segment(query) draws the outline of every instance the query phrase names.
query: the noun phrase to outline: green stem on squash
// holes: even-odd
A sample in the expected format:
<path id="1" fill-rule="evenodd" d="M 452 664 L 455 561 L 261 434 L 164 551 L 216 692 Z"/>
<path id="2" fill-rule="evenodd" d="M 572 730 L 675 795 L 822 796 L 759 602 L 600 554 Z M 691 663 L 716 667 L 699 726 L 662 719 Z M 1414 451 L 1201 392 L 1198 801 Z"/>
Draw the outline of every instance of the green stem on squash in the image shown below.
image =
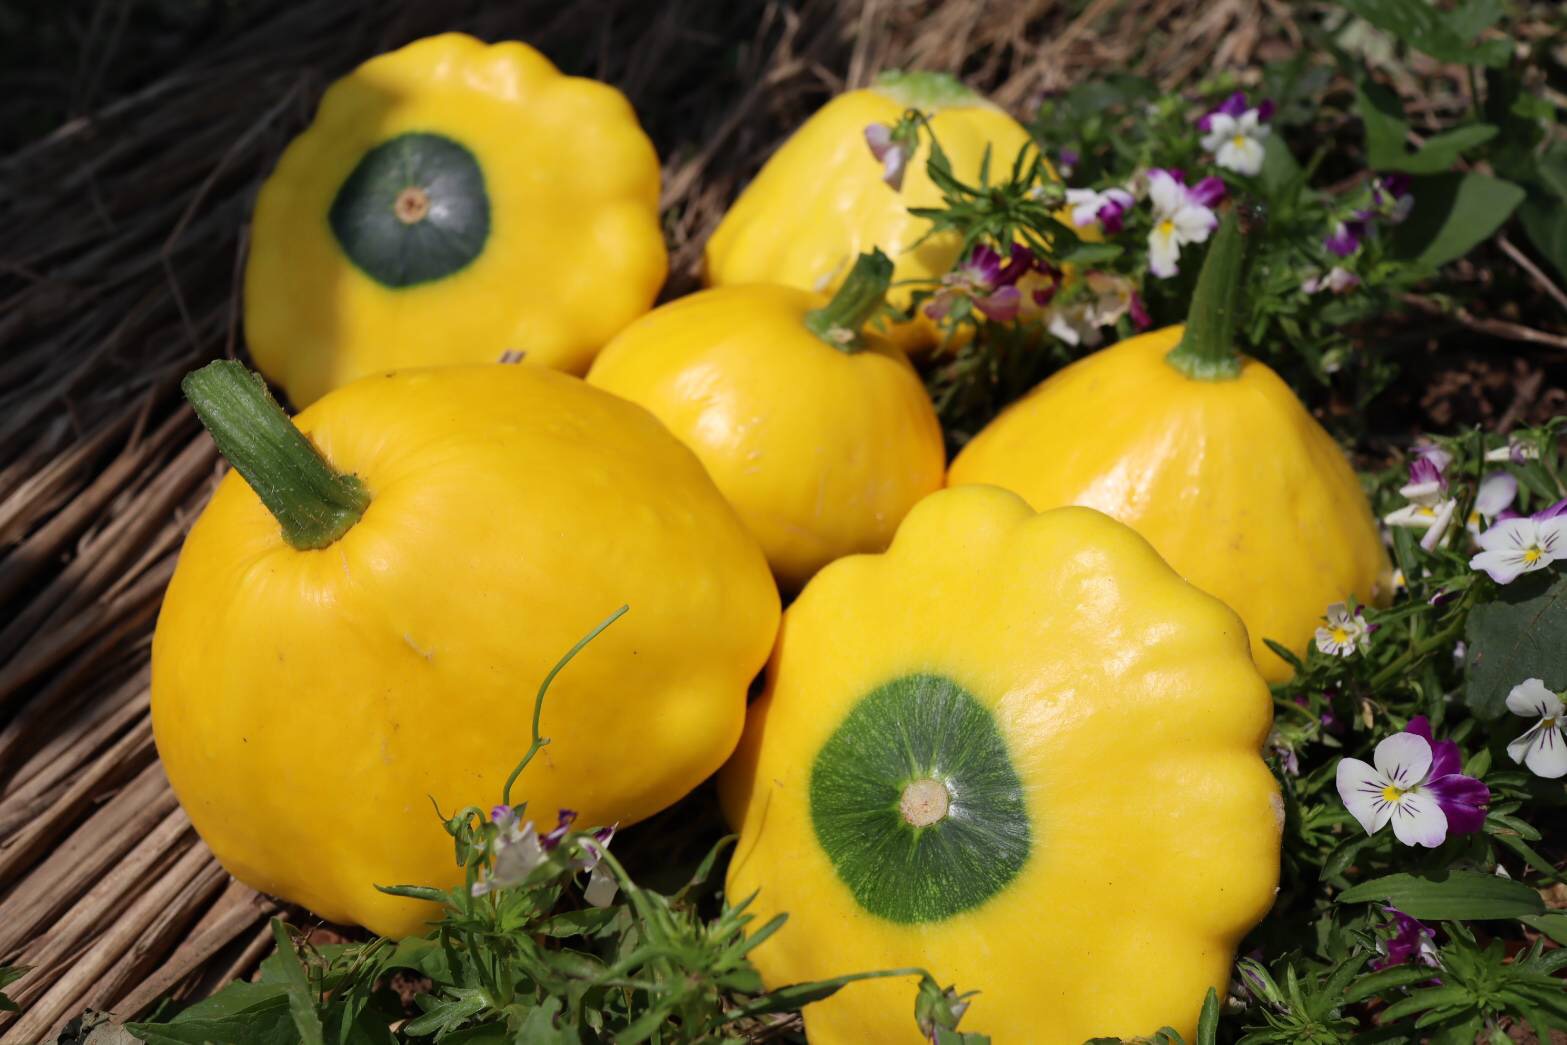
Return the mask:
<path id="1" fill-rule="evenodd" d="M 871 89 L 905 107 L 932 113 L 950 107 L 973 107 L 996 108 L 993 104 L 948 73 L 919 70 L 887 70 L 877 75 Z"/>
<path id="2" fill-rule="evenodd" d="M 1182 339 L 1166 356 L 1166 361 L 1188 377 L 1196 380 L 1217 381 L 1234 379 L 1241 373 L 1241 357 L 1235 347 L 1235 337 L 1246 273 L 1253 225 L 1261 223 L 1261 206 L 1241 204 L 1231 209 L 1222 220 L 1199 275 Z"/>
<path id="3" fill-rule="evenodd" d="M 261 377 L 234 360 L 219 360 L 185 376 L 180 387 L 221 452 L 279 522 L 285 542 L 301 551 L 328 547 L 357 523 L 370 503 L 369 493 L 355 476 L 335 471 L 274 400 Z"/>
<path id="4" fill-rule="evenodd" d="M 809 312 L 804 319 L 807 328 L 829 346 L 847 353 L 856 352 L 864 346 L 859 331 L 883 305 L 893 272 L 893 263 L 879 248 L 861 255 L 837 292 L 827 305 Z"/>

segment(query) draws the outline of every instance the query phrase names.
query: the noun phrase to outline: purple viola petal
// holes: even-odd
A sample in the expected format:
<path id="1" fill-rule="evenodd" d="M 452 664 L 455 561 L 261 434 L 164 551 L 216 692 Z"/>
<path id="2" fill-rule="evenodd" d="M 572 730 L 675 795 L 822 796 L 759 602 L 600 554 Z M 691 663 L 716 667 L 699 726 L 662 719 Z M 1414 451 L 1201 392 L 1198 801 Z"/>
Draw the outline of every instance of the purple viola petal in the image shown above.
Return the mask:
<path id="1" fill-rule="evenodd" d="M 511 806 L 503 804 L 498 804 L 492 807 L 491 814 L 490 813 L 492 822 L 500 826 L 512 818 L 513 811 Z"/>
<path id="2" fill-rule="evenodd" d="M 1146 309 L 1145 304 L 1137 291 L 1133 290 L 1130 295 L 1129 312 L 1134 325 L 1139 330 L 1146 330 L 1151 327 L 1152 321 Z"/>
<path id="3" fill-rule="evenodd" d="M 1058 161 L 1061 166 L 1068 169 L 1075 167 L 1080 161 L 1080 154 L 1074 149 L 1068 148 L 1064 148 L 1058 151 Z"/>
<path id="4" fill-rule="evenodd" d="M 1535 513 L 1530 517 L 1537 521 L 1542 521 L 1567 515 L 1567 499 L 1563 499 Z"/>
<path id="5" fill-rule="evenodd" d="M 1412 958 L 1417 958 L 1430 964 L 1422 943 L 1434 936 L 1434 932 L 1419 921 L 1391 906 L 1386 906 L 1382 909 L 1391 916 L 1394 935 L 1383 942 L 1385 957 L 1372 964 L 1374 968 L 1380 970 L 1404 964 Z"/>
<path id="6" fill-rule="evenodd" d="M 1413 458 L 1409 464 L 1409 484 L 1414 485 L 1429 483 L 1437 483 L 1441 489 L 1447 489 L 1447 481 L 1436 461 L 1429 456 L 1421 455 Z"/>
<path id="7" fill-rule="evenodd" d="M 1432 753 L 1432 764 L 1427 777 L 1432 780 L 1462 773 L 1462 756 L 1457 744 L 1453 740 L 1431 741 Z"/>
<path id="8" fill-rule="evenodd" d="M 1404 731 L 1421 737 L 1426 740 L 1428 744 L 1435 744 L 1428 717 L 1424 715 L 1419 715 L 1409 720 Z"/>
<path id="9" fill-rule="evenodd" d="M 1479 831 L 1484 823 L 1490 796 L 1488 786 L 1476 779 L 1456 773 L 1445 776 L 1429 778 L 1421 788 L 1431 795 L 1448 820 L 1449 834 L 1467 834 Z"/>
<path id="10" fill-rule="evenodd" d="M 1217 106 L 1205 113 L 1198 121 L 1197 126 L 1204 134 L 1211 130 L 1212 116 L 1218 114 L 1228 115 L 1233 118 L 1238 117 L 1247 110 L 1245 95 L 1241 92 L 1234 92 Z"/>
<path id="11" fill-rule="evenodd" d="M 1377 180 L 1376 184 L 1379 189 L 1385 192 L 1395 200 L 1410 193 L 1413 183 L 1411 175 L 1400 173 L 1381 175 Z"/>
<path id="12" fill-rule="evenodd" d="M 540 836 L 539 843 L 546 852 L 553 850 L 565 836 L 577 817 L 577 812 L 567 809 L 560 809 L 558 816 L 558 822 L 556 827 L 545 835 Z"/>
<path id="13" fill-rule="evenodd" d="M 1329 236 L 1324 239 L 1323 244 L 1328 251 L 1339 257 L 1347 257 L 1355 253 L 1360 245 L 1360 236 L 1354 227 L 1359 223 L 1345 222 L 1339 222 Z"/>
<path id="14" fill-rule="evenodd" d="M 988 319 L 997 322 L 1010 322 L 1016 318 L 1021 308 L 1021 293 L 1016 286 L 1007 285 L 999 288 L 993 294 L 973 298 L 974 304 Z"/>
<path id="15" fill-rule="evenodd" d="M 1100 207 L 1096 213 L 1096 217 L 1104 232 L 1112 235 L 1120 232 L 1124 227 L 1124 216 L 1128 208 L 1126 204 L 1114 199 L 1108 199 Z"/>
<path id="16" fill-rule="evenodd" d="M 1187 200 L 1203 207 L 1212 208 L 1225 198 L 1225 187 L 1223 181 L 1217 177 L 1209 175 L 1187 190 Z"/>
<path id="17" fill-rule="evenodd" d="M 1025 274 L 1035 267 L 1037 260 L 1033 252 L 1023 244 L 1015 243 L 1011 245 L 1010 256 L 1006 263 L 1000 270 L 995 280 L 991 285 L 998 288 L 1008 287 L 1014 284 Z"/>
<path id="18" fill-rule="evenodd" d="M 981 243 L 975 246 L 960 268 L 961 276 L 974 287 L 994 287 L 1001 276 L 1002 260 L 999 254 L 986 244 Z"/>
<path id="19" fill-rule="evenodd" d="M 1276 107 L 1275 102 L 1271 99 L 1265 99 L 1256 107 L 1258 123 L 1264 123 L 1269 122 L 1276 111 Z"/>

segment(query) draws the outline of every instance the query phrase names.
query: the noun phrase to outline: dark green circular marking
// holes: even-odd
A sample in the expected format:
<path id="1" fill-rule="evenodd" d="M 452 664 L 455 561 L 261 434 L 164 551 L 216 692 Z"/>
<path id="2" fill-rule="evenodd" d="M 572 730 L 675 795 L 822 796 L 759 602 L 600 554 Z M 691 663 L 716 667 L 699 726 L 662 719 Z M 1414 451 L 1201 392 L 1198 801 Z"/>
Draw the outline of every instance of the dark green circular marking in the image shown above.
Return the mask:
<path id="1" fill-rule="evenodd" d="M 845 885 L 867 912 L 898 923 L 933 923 L 981 905 L 1017 876 L 1029 856 L 1032 834 L 1021 785 L 992 714 L 962 687 L 939 675 L 919 674 L 901 677 L 872 690 L 849 713 L 816 755 L 810 778 L 811 814 L 817 838 Z M 925 780 L 945 784 L 947 799 L 944 811 L 938 793 Z M 921 828 L 909 822 L 935 819 Z"/>
<path id="2" fill-rule="evenodd" d="M 390 288 L 404 288 L 445 278 L 463 269 L 482 253 L 490 231 L 490 206 L 482 170 L 471 152 L 459 143 L 439 134 L 405 133 L 369 149 L 339 189 L 327 215 L 331 229 L 347 257 L 370 278 Z"/>

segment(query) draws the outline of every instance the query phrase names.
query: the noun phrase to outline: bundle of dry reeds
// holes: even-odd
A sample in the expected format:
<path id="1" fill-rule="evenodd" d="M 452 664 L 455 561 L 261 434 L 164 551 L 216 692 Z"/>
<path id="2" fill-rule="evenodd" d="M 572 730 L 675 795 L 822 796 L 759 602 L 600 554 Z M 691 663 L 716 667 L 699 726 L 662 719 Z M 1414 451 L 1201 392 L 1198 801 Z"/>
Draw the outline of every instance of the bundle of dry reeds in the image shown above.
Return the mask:
<path id="1" fill-rule="evenodd" d="M 228 879 L 190 829 L 158 767 L 147 714 L 148 645 L 157 609 L 185 530 L 221 470 L 215 451 L 177 395 L 178 377 L 209 357 L 243 354 L 237 286 L 253 193 L 288 139 L 306 124 L 325 84 L 370 55 L 443 28 L 529 40 L 569 71 L 612 81 L 632 99 L 665 159 L 665 207 L 674 268 L 668 295 L 692 288 L 700 245 L 737 188 L 800 119 L 830 94 L 892 66 L 953 70 L 1015 109 L 1094 70 L 1135 69 L 1173 88 L 1218 66 L 1249 64 L 1258 48 L 1291 46 L 1288 5 L 1240 0 L 1032 0 L 813 0 L 740 2 L 613 0 L 479 4 L 337 2 L 225 6 L 222 23 L 176 64 L 0 161 L 0 629 L 0 963 L 34 967 L 10 992 L 24 1007 L 20 1018 L 0 1014 L 0 1043 L 47 1041 L 87 1008 L 131 1017 L 166 995 L 197 993 L 251 969 L 270 944 L 264 923 L 274 904 Z M 120 18 L 94 19 L 81 47 L 105 64 L 136 49 Z"/>

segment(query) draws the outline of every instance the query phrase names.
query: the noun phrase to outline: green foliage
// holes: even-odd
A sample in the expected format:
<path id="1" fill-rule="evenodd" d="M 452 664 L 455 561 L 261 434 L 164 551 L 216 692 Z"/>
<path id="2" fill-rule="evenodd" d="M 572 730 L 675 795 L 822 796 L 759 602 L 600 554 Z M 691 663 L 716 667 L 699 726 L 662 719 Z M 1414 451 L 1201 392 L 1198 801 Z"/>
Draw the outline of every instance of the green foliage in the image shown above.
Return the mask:
<path id="1" fill-rule="evenodd" d="M 0 1012 L 18 1013 L 21 1009 L 16 1002 L 5 995 L 4 988 L 16 981 L 26 974 L 30 967 L 24 966 L 0 966 Z"/>
<path id="2" fill-rule="evenodd" d="M 1396 873 L 1361 883 L 1339 894 L 1338 903 L 1357 903 L 1380 899 L 1412 917 L 1425 920 L 1468 920 L 1509 919 L 1544 913 L 1544 905 L 1538 893 L 1520 882 L 1476 871 L 1444 870 L 1424 875 Z"/>
<path id="3" fill-rule="evenodd" d="M 1469 619 L 1466 631 L 1468 645 L 1466 703 L 1483 718 L 1496 718 L 1505 713 L 1505 701 L 1510 688 L 1525 678 L 1539 678 L 1556 690 L 1567 689 L 1567 592 L 1567 577 L 1543 573 L 1521 578 L 1502 591 L 1498 600 L 1477 608 Z"/>
<path id="4" fill-rule="evenodd" d="M 636 885 L 608 847 L 612 832 L 571 830 L 570 817 L 543 837 L 507 802 L 488 815 L 473 806 L 441 821 L 452 838 L 465 881 L 449 891 L 419 886 L 383 886 L 383 892 L 442 903 L 440 919 L 430 934 L 396 942 L 382 938 L 359 944 L 317 947 L 276 920 L 271 924 L 278 947 L 255 982 L 236 982 L 166 1020 L 129 1024 L 127 1031 L 152 1045 L 217 1042 L 239 1045 L 343 1045 L 432 1041 L 452 1043 L 556 1043 L 731 1042 L 763 1016 L 797 1011 L 858 980 L 887 977 L 917 978 L 916 1019 L 926 1036 L 949 1045 L 988 1045 L 985 1036 L 956 1030 L 969 998 L 915 968 L 862 972 L 767 991 L 747 956 L 786 924 L 782 914 L 758 926 L 747 910 L 753 898 L 718 903 L 716 916 L 707 914 L 714 872 L 732 837 L 717 842 L 685 884 L 668 895 Z M 550 683 L 588 643 L 628 610 L 623 606 L 586 635 L 547 673 L 536 696 L 532 743 L 504 787 L 505 799 L 547 739 L 538 735 L 540 715 Z M 386 981 L 396 971 L 429 979 L 408 1019 Z M 15 976 L 0 969 L 0 986 Z"/>

